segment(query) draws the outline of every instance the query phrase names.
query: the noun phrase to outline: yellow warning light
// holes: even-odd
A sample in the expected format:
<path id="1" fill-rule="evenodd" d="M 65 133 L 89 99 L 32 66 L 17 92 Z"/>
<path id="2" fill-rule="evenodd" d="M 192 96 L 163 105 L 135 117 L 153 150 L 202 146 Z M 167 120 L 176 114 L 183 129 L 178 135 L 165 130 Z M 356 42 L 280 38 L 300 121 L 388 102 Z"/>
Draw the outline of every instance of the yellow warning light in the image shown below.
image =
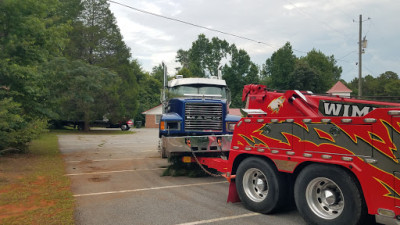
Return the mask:
<path id="1" fill-rule="evenodd" d="M 192 161 L 190 156 L 183 156 L 182 159 L 183 163 L 191 163 Z"/>

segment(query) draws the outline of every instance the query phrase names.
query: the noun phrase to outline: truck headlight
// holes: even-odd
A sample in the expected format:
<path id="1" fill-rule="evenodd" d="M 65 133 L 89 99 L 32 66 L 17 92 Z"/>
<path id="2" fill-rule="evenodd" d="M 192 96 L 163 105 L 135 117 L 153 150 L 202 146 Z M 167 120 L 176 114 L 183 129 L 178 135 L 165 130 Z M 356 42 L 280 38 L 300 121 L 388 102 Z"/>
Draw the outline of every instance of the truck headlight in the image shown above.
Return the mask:
<path id="1" fill-rule="evenodd" d="M 236 123 L 227 123 L 227 127 L 226 127 L 228 132 L 233 132 L 235 128 Z"/>
<path id="2" fill-rule="evenodd" d="M 179 130 L 179 122 L 168 122 L 167 125 L 167 129 L 170 130 Z"/>

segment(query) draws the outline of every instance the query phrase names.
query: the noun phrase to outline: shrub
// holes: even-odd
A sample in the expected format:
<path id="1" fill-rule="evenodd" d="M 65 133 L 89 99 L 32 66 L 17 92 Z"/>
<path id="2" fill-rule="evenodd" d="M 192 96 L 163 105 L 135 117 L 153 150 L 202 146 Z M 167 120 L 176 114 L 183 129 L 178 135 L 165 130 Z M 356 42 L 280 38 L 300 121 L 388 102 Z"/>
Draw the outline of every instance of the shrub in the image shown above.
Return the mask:
<path id="1" fill-rule="evenodd" d="M 15 102 L 10 98 L 5 98 L 0 100 L 0 154 L 9 151 L 26 151 L 28 143 L 32 140 L 38 137 L 45 129 L 47 122 L 45 119 L 33 118 L 28 117 L 24 115 L 21 108 L 19 104 Z"/>

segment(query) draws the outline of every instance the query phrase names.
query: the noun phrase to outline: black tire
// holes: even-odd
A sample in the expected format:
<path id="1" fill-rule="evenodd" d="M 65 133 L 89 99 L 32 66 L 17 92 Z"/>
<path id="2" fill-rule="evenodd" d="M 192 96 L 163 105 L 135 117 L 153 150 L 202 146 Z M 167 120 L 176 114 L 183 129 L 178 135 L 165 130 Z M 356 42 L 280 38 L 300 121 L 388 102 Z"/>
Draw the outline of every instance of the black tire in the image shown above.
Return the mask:
<path id="1" fill-rule="evenodd" d="M 131 128 L 126 124 L 122 124 L 120 127 L 121 130 L 123 131 L 127 131 Z"/>
<path id="2" fill-rule="evenodd" d="M 365 224 L 367 217 L 367 210 L 363 199 L 354 177 L 342 168 L 334 165 L 329 165 L 313 164 L 303 169 L 296 179 L 294 190 L 295 201 L 298 210 L 301 215 L 308 224 L 316 224 L 333 225 L 344 224 L 348 225 Z"/>
<path id="3" fill-rule="evenodd" d="M 164 147 L 161 151 L 161 156 L 163 159 L 168 158 L 168 156 Z"/>
<path id="4" fill-rule="evenodd" d="M 268 162 L 262 159 L 254 157 L 250 157 L 241 162 L 236 173 L 236 187 L 240 199 L 244 204 L 245 207 L 253 211 L 263 213 L 272 213 L 281 208 L 287 203 L 288 189 L 288 185 L 286 184 L 284 175 Z"/>
<path id="5" fill-rule="evenodd" d="M 162 136 L 159 140 L 159 145 L 158 147 L 161 155 L 161 159 L 162 157 L 163 159 L 168 157 L 166 151 L 166 149 L 164 148 L 162 140 L 163 140 L 163 138 Z"/>

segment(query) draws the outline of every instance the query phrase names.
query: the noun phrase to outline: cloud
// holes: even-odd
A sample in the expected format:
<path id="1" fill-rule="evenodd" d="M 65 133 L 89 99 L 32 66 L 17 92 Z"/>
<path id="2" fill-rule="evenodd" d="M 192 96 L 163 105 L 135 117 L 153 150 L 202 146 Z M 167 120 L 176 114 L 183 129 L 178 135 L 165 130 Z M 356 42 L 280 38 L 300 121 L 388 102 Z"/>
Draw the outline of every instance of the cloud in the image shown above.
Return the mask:
<path id="1" fill-rule="evenodd" d="M 291 3 L 290 1 L 287 1 L 289 4 L 282 5 L 284 6 L 282 7 L 288 10 L 298 9 L 303 8 L 309 7 L 310 4 L 307 2 L 303 2 Z"/>
<path id="2" fill-rule="evenodd" d="M 365 19 L 371 16 L 372 20 L 363 21 L 363 35 L 369 40 L 369 45 L 363 57 L 364 76 L 370 73 L 368 70 L 375 72 L 374 77 L 388 70 L 400 73 L 399 54 L 400 44 L 399 40 L 400 32 L 397 28 L 400 19 L 397 15 L 400 8 L 400 0 L 352 0 L 326 0 L 322 1 L 302 0 L 288 0 L 276 1 L 254 0 L 250 1 L 238 0 L 221 0 L 217 1 L 195 0 L 186 1 L 182 0 L 157 0 L 153 1 L 117 0 L 116 1 L 154 13 L 246 37 L 266 43 L 266 45 L 214 32 L 142 13 L 110 3 L 112 11 L 116 17 L 118 25 L 128 46 L 132 49 L 133 57 L 138 58 L 145 70 L 150 71 L 153 66 L 157 65 L 163 61 L 167 63 L 170 73 L 172 68 L 176 67 L 175 56 L 179 49 L 188 49 L 200 33 L 204 33 L 209 39 L 216 36 L 247 51 L 255 63 L 260 65 L 288 41 L 292 44 L 298 57 L 313 49 L 321 50 L 325 55 L 334 55 L 338 61 L 338 65 L 343 67 L 342 78 L 349 82 L 359 73 L 354 63 L 358 62 L 358 18 L 361 13 Z"/>

